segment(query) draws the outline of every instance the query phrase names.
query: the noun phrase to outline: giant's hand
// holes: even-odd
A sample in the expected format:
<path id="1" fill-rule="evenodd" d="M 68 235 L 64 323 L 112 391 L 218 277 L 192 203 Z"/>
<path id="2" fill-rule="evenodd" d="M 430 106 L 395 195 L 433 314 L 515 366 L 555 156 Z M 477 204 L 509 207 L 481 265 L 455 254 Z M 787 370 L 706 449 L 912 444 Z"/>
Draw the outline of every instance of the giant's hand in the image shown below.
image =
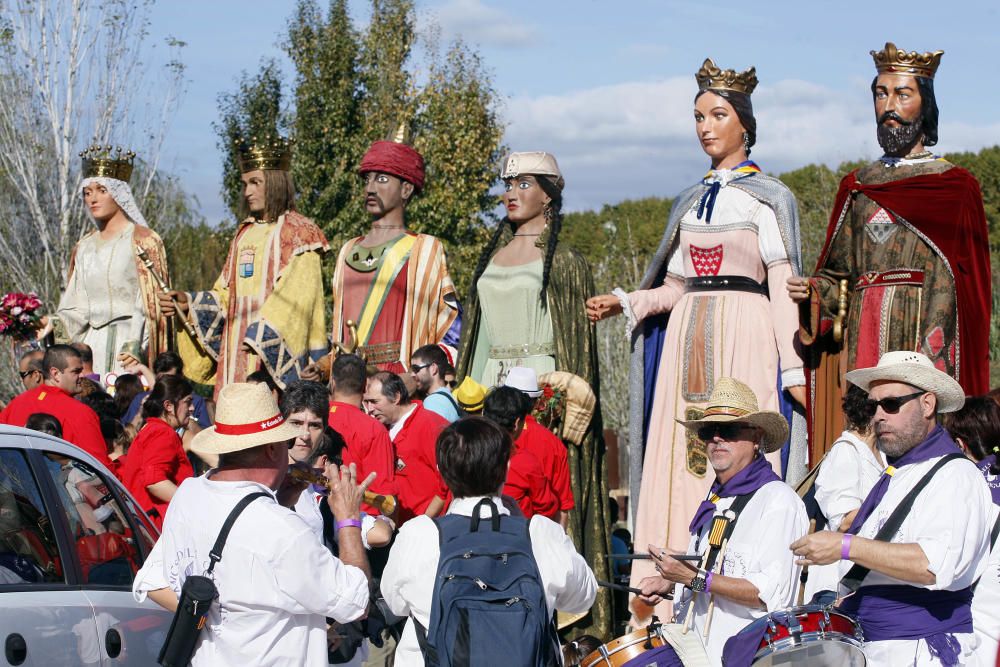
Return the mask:
<path id="1" fill-rule="evenodd" d="M 613 295 L 601 295 L 589 298 L 586 302 L 587 315 L 591 322 L 597 322 L 613 316 L 620 315 L 623 311 L 619 298 Z"/>
<path id="2" fill-rule="evenodd" d="M 168 292 L 158 291 L 156 294 L 160 311 L 162 312 L 165 317 L 171 317 L 179 311 L 183 317 L 187 315 L 189 308 L 188 298 L 187 293 L 175 290 Z"/>
<path id="3" fill-rule="evenodd" d="M 794 276 L 787 279 L 786 284 L 786 288 L 792 301 L 798 304 L 804 302 L 809 298 L 811 289 L 810 282 L 808 277 L 796 277 Z"/>

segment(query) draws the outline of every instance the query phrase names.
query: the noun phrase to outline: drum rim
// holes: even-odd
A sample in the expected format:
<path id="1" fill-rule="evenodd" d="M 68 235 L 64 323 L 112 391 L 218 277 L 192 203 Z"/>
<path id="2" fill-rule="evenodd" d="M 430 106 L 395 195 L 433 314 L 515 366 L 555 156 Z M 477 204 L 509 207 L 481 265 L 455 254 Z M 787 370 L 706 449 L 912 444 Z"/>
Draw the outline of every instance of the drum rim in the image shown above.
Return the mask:
<path id="1" fill-rule="evenodd" d="M 805 646 L 807 644 L 819 641 L 832 641 L 838 643 L 847 644 L 856 648 L 863 653 L 863 641 L 857 637 L 839 632 L 823 631 L 825 632 L 805 632 L 795 636 L 789 636 L 769 643 L 766 647 L 760 648 L 754 656 L 754 660 L 769 656 L 785 649 Z"/>
<path id="2" fill-rule="evenodd" d="M 601 665 L 612 665 L 610 657 L 637 644 L 650 639 L 646 628 L 641 628 L 609 640 L 602 644 L 596 649 L 582 659 L 580 663 L 581 667 L 597 667 Z M 652 634 L 663 643 L 652 648 L 658 648 L 664 645 L 671 645 L 660 626 L 656 626 Z M 620 645 L 609 651 L 606 647 L 611 643 L 639 633 L 643 634 L 624 644 Z M 594 661 L 587 662 L 594 656 Z"/>

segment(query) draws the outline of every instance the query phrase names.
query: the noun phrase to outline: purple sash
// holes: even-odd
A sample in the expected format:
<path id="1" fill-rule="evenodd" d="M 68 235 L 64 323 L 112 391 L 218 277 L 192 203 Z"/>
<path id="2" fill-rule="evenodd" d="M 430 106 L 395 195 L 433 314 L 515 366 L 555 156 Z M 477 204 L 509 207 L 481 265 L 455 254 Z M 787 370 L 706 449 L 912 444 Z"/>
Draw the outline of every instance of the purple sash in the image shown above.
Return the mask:
<path id="1" fill-rule="evenodd" d="M 762 455 L 758 454 L 750 464 L 731 478 L 726 484 L 720 484 L 716 478 L 711 487 L 709 498 L 714 495 L 721 498 L 739 496 L 754 492 L 766 484 L 781 479 L 774 472 L 770 464 Z M 704 526 L 714 516 L 716 504 L 707 498 L 699 506 L 689 526 L 689 531 L 696 536 Z"/>
<path id="2" fill-rule="evenodd" d="M 673 647 L 669 643 L 662 646 L 643 653 L 624 663 L 621 667 L 684 667 Z"/>
<path id="3" fill-rule="evenodd" d="M 949 454 L 954 453 L 962 453 L 958 447 L 946 431 L 940 426 L 935 426 L 926 439 L 898 458 L 887 457 L 890 467 L 898 469 L 908 465 L 918 463 Z M 856 534 L 881 501 L 888 489 L 892 476 L 888 468 L 883 473 L 862 504 L 847 533 Z"/>

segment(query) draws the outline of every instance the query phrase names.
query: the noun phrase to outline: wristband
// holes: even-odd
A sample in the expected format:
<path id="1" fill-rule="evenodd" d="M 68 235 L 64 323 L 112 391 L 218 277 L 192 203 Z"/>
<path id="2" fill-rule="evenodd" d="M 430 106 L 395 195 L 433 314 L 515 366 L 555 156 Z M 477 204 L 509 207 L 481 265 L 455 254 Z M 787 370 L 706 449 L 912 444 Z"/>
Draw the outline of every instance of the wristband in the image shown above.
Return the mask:
<path id="1" fill-rule="evenodd" d="M 841 559 L 844 560 L 850 560 L 850 546 L 854 535 L 846 532 L 843 536 L 842 540 Z"/>
<path id="2" fill-rule="evenodd" d="M 705 586 L 704 593 L 710 593 L 712 584 L 713 576 L 713 571 L 707 571 L 705 578 Z"/>
<path id="3" fill-rule="evenodd" d="M 346 520 L 337 521 L 335 525 L 338 532 L 344 528 L 351 527 L 362 528 L 362 523 L 360 519 L 344 519 Z"/>

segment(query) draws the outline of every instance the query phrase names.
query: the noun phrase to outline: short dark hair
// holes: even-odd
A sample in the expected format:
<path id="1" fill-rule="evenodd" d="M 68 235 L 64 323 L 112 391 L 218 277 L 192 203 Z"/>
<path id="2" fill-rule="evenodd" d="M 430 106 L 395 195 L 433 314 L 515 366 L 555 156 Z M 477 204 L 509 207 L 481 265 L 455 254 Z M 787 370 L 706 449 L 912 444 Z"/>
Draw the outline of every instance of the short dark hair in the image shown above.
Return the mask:
<path id="1" fill-rule="evenodd" d="M 157 379 L 151 391 L 143 403 L 142 410 L 143 419 L 162 417 L 165 411 L 165 402 L 169 401 L 176 405 L 179 401 L 193 393 L 193 388 L 190 382 L 181 376 L 167 375 Z"/>
<path id="2" fill-rule="evenodd" d="M 174 371 L 178 374 L 183 374 L 184 364 L 182 359 L 178 353 L 169 350 L 159 353 L 154 360 L 152 371 L 157 375 Z"/>
<path id="3" fill-rule="evenodd" d="M 276 393 L 280 402 L 284 392 L 283 391 L 268 371 L 263 369 L 260 369 L 250 374 L 245 378 L 247 383 L 265 384 L 271 392 Z"/>
<path id="4" fill-rule="evenodd" d="M 485 398 L 482 416 L 494 422 L 509 433 L 513 433 L 518 420 L 524 418 L 530 413 L 533 406 L 533 400 L 523 392 L 515 388 L 506 386 L 501 386 L 493 389 Z"/>
<path id="5" fill-rule="evenodd" d="M 849 384 L 848 389 L 842 400 L 842 407 L 845 419 L 845 425 L 850 429 L 865 432 L 870 426 L 875 411 L 868 398 L 868 392 L 853 384 Z"/>
<path id="6" fill-rule="evenodd" d="M 750 95 L 731 90 L 710 88 L 700 90 L 695 97 L 695 102 L 706 92 L 713 93 L 726 100 L 733 108 L 740 122 L 747 134 L 747 146 L 752 147 L 756 142 L 756 130 L 757 126 Z M 747 153 L 748 158 L 750 153 L 749 147 Z"/>
<path id="7" fill-rule="evenodd" d="M 115 380 L 115 392 L 113 400 L 116 407 L 117 415 L 119 418 L 125 415 L 131 405 L 134 398 L 144 390 L 143 384 L 138 375 L 123 373 Z"/>
<path id="8" fill-rule="evenodd" d="M 93 350 L 88 344 L 81 342 L 74 342 L 69 345 L 79 352 L 81 359 L 84 364 L 93 364 Z"/>
<path id="9" fill-rule="evenodd" d="M 50 369 L 55 368 L 61 372 L 66 370 L 70 363 L 71 359 L 82 359 L 79 351 L 69 345 L 63 344 L 56 344 L 47 348 L 42 362 L 43 368 L 43 374 L 47 377 Z"/>
<path id="10" fill-rule="evenodd" d="M 439 471 L 455 498 L 495 495 L 505 482 L 512 446 L 510 434 L 490 420 L 475 415 L 458 420 L 446 427 L 437 438 L 436 455 Z"/>
<path id="11" fill-rule="evenodd" d="M 916 79 L 918 91 L 921 97 L 921 120 L 924 146 L 932 146 L 937 144 L 938 138 L 939 111 L 933 86 L 933 79 L 926 77 L 913 77 Z M 878 77 L 877 74 L 873 79 L 870 88 L 874 99 Z"/>
<path id="12" fill-rule="evenodd" d="M 398 403 L 401 405 L 409 403 L 410 399 L 409 391 L 400 376 L 394 373 L 386 371 L 381 371 L 373 375 L 371 379 L 381 383 L 381 392 L 384 397 L 395 403 L 398 396 Z"/>
<path id="13" fill-rule="evenodd" d="M 366 363 L 361 357 L 354 354 L 341 354 L 334 359 L 331 368 L 331 375 L 337 392 L 354 396 L 363 394 L 367 378 L 367 368 Z"/>
<path id="14" fill-rule="evenodd" d="M 40 413 L 32 413 L 26 421 L 25 428 L 33 430 L 60 438 L 64 438 L 61 424 L 56 417 L 48 413 Z"/>
<path id="15" fill-rule="evenodd" d="M 292 414 L 304 410 L 308 410 L 321 420 L 325 429 L 329 412 L 329 393 L 326 387 L 319 383 L 310 381 L 299 380 L 289 384 L 282 396 L 280 403 L 281 414 L 286 418 Z"/>
<path id="16" fill-rule="evenodd" d="M 420 359 L 430 364 L 438 366 L 438 374 L 443 377 L 446 373 L 455 371 L 449 362 L 447 356 L 440 346 L 433 344 L 429 344 L 421 347 L 411 354 L 411 360 L 416 359 Z"/>
<path id="17" fill-rule="evenodd" d="M 346 442 L 339 432 L 331 428 L 327 427 L 324 431 L 321 441 L 317 446 L 310 454 L 308 460 L 309 465 L 313 465 L 320 456 L 326 455 L 329 461 L 341 466 L 343 463 L 342 453 L 346 446 Z"/>
<path id="18" fill-rule="evenodd" d="M 977 462 L 994 453 L 994 448 L 1000 445 L 1000 406 L 989 396 L 967 397 L 964 405 L 960 410 L 942 415 L 943 425 L 953 439 L 961 439 Z"/>
<path id="19" fill-rule="evenodd" d="M 86 405 L 94 411 L 99 418 L 110 417 L 117 419 L 121 416 L 118 412 L 118 408 L 116 402 L 116 398 L 102 390 L 94 391 L 80 398 L 80 402 Z"/>

